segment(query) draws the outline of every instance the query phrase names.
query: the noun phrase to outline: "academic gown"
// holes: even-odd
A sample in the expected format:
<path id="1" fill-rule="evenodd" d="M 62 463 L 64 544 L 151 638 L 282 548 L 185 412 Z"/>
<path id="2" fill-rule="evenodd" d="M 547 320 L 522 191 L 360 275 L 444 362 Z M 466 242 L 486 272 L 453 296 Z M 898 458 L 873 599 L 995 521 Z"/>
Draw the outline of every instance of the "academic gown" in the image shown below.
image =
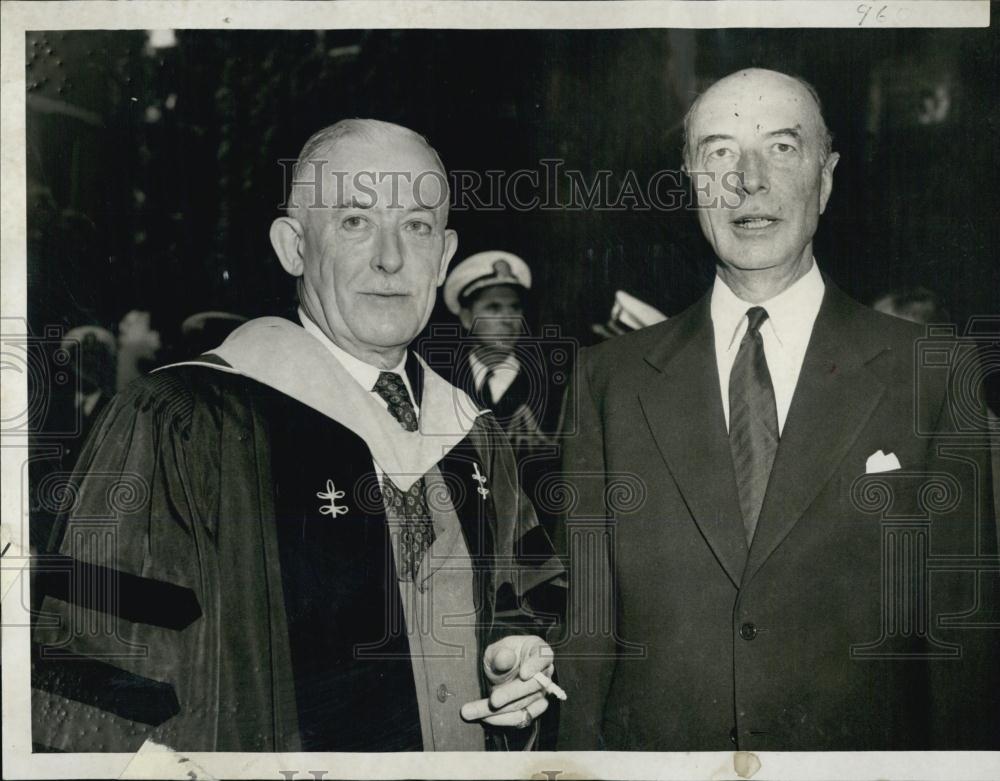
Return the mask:
<path id="1" fill-rule="evenodd" d="M 348 751 L 421 750 L 421 738 L 413 675 L 375 463 L 403 489 L 434 465 L 446 479 L 473 564 L 477 658 L 500 635 L 541 631 L 540 621 L 521 608 L 524 591 L 551 577 L 552 563 L 522 554 L 518 541 L 536 525 L 534 512 L 518 488 L 515 463 L 498 424 L 489 413 L 459 419 L 469 400 L 411 355 L 406 366 L 421 409 L 421 429 L 409 456 L 402 455 L 391 429 L 376 430 L 387 419 L 327 400 L 361 390 L 318 341 L 287 321 L 269 317 L 243 326 L 214 354 L 140 378 L 112 402 L 80 457 L 58 531 L 60 556 L 43 562 L 35 582 L 45 595 L 33 645 L 33 740 L 38 748 L 65 751 L 136 751 L 146 738 L 185 751 Z M 374 657 L 356 653 L 360 646 L 378 651 Z M 489 691 L 479 666 L 482 697 Z M 501 745 L 491 734 L 483 748 Z"/>
<path id="2" fill-rule="evenodd" d="M 454 365 L 441 367 L 441 374 L 466 393 L 480 409 L 490 411 L 511 440 L 519 470 L 520 481 L 547 532 L 551 533 L 559 503 L 558 491 L 561 484 L 559 456 L 560 447 L 555 434 L 558 429 L 562 399 L 571 373 L 569 365 L 555 364 L 550 351 L 542 350 L 540 343 L 531 341 L 515 346 L 514 355 L 521 366 L 512 382 L 499 399 L 492 400 L 485 383 L 477 390 L 470 357 L 475 346 L 469 345 L 458 351 Z"/>

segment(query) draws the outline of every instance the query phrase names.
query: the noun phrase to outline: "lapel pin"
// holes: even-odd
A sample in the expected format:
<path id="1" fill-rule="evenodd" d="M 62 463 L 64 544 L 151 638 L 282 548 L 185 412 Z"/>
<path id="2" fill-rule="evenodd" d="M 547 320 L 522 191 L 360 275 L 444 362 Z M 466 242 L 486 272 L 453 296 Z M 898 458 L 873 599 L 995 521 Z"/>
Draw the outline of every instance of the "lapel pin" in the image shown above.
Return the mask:
<path id="1" fill-rule="evenodd" d="M 486 478 L 480 471 L 478 463 L 474 463 L 474 471 L 472 477 L 478 484 L 477 491 L 484 500 L 489 494 L 489 489 L 485 488 Z"/>
<path id="2" fill-rule="evenodd" d="M 326 482 L 326 491 L 317 492 L 317 497 L 321 499 L 329 500 L 329 504 L 320 506 L 320 513 L 326 515 L 331 515 L 335 518 L 342 514 L 348 513 L 348 505 L 337 505 L 336 500 L 343 498 L 346 493 L 342 490 L 337 490 L 333 481 L 328 479 Z"/>

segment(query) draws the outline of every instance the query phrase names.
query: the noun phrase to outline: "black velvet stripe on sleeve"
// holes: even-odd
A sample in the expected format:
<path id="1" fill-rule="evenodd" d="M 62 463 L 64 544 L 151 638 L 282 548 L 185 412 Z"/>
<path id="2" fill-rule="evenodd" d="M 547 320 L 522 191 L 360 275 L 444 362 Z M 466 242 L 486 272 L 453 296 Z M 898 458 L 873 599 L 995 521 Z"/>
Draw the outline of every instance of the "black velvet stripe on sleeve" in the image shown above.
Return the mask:
<path id="1" fill-rule="evenodd" d="M 105 662 L 83 656 L 61 653 L 58 658 L 44 658 L 45 646 L 33 646 L 32 683 L 33 688 L 94 707 L 132 721 L 157 726 L 180 712 L 180 706 L 173 687 L 169 684 L 130 673 Z"/>
<path id="2" fill-rule="evenodd" d="M 121 572 L 60 555 L 45 557 L 45 565 L 37 569 L 35 587 L 44 595 L 88 609 L 114 615 L 128 621 L 181 631 L 203 615 L 195 594 L 192 590 L 178 585 Z"/>

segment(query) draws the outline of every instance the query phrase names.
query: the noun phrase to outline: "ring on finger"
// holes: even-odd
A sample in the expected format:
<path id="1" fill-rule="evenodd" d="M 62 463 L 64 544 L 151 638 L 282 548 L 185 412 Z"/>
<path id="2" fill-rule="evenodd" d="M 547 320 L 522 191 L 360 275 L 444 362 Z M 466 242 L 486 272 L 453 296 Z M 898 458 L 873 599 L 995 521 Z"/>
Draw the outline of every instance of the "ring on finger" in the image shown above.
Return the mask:
<path id="1" fill-rule="evenodd" d="M 521 729 L 525 728 L 531 724 L 532 720 L 531 714 L 527 708 L 523 708 L 522 711 L 523 715 L 522 720 L 518 723 L 517 728 Z"/>

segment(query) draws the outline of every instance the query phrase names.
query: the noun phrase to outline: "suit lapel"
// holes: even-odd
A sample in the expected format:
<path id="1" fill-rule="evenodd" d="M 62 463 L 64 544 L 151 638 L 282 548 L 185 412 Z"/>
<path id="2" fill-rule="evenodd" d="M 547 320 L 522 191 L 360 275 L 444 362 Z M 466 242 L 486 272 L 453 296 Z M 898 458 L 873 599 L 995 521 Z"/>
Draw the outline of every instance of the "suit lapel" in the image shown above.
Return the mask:
<path id="1" fill-rule="evenodd" d="M 743 580 L 745 586 L 801 518 L 813 500 L 827 482 L 868 419 L 885 390 L 884 386 L 864 364 L 884 349 L 872 343 L 874 335 L 857 333 L 854 316 L 859 306 L 848 298 L 827 279 L 826 291 L 812 334 L 780 441 Z"/>
<path id="2" fill-rule="evenodd" d="M 646 420 L 662 456 L 702 534 L 734 584 L 739 585 L 747 558 L 747 552 L 721 400 L 708 298 L 707 294 L 700 302 L 674 320 L 675 328 L 645 359 L 661 372 L 640 390 L 639 398 Z"/>

